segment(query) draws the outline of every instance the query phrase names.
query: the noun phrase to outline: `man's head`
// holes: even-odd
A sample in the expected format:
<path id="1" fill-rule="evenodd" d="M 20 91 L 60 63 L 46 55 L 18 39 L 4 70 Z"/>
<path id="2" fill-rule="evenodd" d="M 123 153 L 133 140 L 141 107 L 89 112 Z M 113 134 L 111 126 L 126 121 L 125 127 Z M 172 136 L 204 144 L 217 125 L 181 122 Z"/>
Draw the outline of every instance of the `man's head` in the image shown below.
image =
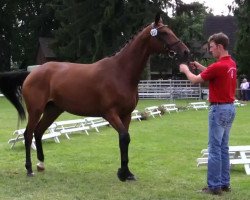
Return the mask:
<path id="1" fill-rule="evenodd" d="M 215 58 L 219 58 L 228 54 L 227 50 L 229 43 L 229 41 L 228 36 L 221 32 L 219 33 L 217 33 L 210 36 L 208 40 L 210 52 L 212 53 Z"/>

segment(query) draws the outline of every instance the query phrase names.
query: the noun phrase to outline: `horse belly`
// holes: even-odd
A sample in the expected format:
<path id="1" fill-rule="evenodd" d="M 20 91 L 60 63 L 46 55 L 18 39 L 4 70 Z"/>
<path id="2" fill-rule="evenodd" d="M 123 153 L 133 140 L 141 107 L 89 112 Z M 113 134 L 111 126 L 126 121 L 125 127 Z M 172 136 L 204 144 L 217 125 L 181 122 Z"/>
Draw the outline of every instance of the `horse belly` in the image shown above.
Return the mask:
<path id="1" fill-rule="evenodd" d="M 75 93 L 77 94 L 71 95 L 59 95 L 53 99 L 53 100 L 57 106 L 66 111 L 72 114 L 83 116 L 92 116 L 96 115 L 101 112 L 101 109 L 99 108 L 100 102 L 96 100 L 98 100 L 98 98 L 96 98 L 92 95 L 86 93 L 85 95 L 79 94 Z M 80 93 L 80 92 L 81 91 L 77 92 Z"/>
<path id="2" fill-rule="evenodd" d="M 74 104 L 68 105 L 64 105 L 64 110 L 72 114 L 82 116 L 102 116 L 103 114 L 103 110 L 98 107 L 98 104 L 95 105 L 91 103 L 91 104 L 86 103 L 77 104 L 77 102 Z"/>
<path id="3" fill-rule="evenodd" d="M 65 96 L 66 95 L 62 96 L 61 95 L 57 96 L 58 97 L 54 99 L 55 104 L 64 110 L 72 114 L 82 116 L 104 116 L 112 110 L 117 110 L 115 111 L 119 114 L 130 113 L 134 108 L 135 107 L 137 102 L 136 98 L 133 98 L 133 96 L 127 96 L 119 97 L 113 93 L 113 94 L 107 92 L 103 94 L 97 93 L 97 91 L 90 90 L 87 92 L 80 92 Z"/>

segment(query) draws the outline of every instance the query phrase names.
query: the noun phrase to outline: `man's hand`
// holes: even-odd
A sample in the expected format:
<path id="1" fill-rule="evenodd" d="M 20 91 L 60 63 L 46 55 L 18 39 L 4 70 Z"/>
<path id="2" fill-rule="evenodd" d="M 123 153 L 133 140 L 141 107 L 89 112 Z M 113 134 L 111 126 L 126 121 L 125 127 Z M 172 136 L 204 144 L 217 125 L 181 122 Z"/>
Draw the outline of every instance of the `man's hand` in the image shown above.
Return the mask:
<path id="1" fill-rule="evenodd" d="M 185 74 L 187 77 L 193 84 L 200 83 L 204 82 L 204 81 L 201 77 L 201 75 L 196 75 L 192 73 L 189 69 L 189 67 L 185 64 L 180 64 L 179 68 L 180 72 Z"/>
<path id="2" fill-rule="evenodd" d="M 194 62 L 190 62 L 189 65 L 193 70 L 197 69 L 196 63 L 198 62 L 196 61 L 192 61 Z"/>
<path id="3" fill-rule="evenodd" d="M 185 64 L 180 64 L 179 68 L 180 72 L 185 74 L 189 71 L 190 71 L 188 66 Z"/>
<path id="4" fill-rule="evenodd" d="M 193 61 L 192 63 L 191 61 L 189 66 L 193 69 L 191 70 L 196 70 L 199 69 L 197 70 L 202 71 L 206 69 L 206 67 L 205 67 L 198 62 L 197 61 Z"/>

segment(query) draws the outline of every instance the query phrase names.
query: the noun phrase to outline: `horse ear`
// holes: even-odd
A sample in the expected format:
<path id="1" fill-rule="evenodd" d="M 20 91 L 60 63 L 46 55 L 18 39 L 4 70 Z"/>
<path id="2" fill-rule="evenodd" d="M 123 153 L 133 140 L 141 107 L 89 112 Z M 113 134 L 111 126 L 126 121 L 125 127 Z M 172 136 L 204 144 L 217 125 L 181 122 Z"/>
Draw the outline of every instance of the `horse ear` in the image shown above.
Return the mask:
<path id="1" fill-rule="evenodd" d="M 155 17 L 155 25 L 156 25 L 160 22 L 162 22 L 161 14 L 162 13 L 158 12 Z"/>

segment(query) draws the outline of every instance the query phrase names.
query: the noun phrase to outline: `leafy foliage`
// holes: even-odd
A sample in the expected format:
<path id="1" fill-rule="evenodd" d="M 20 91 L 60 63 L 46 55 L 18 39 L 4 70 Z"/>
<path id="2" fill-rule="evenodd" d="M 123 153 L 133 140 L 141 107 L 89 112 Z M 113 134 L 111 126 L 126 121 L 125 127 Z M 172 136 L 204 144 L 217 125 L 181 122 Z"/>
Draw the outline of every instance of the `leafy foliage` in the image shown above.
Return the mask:
<path id="1" fill-rule="evenodd" d="M 5 0 L 0 1 L 0 8 L 2 9 L 0 13 L 0 26 L 4 28 L 2 28 L 0 34 L 1 34 L 0 41 L 1 44 L 0 51 L 1 52 L 0 57 L 1 64 L 0 71 L 6 71 L 10 70 L 11 62 L 13 62 L 20 65 L 23 61 L 23 65 L 31 64 L 35 63 L 36 54 L 38 45 L 38 37 L 43 36 L 51 36 L 51 30 L 56 29 L 58 24 L 54 18 L 54 11 L 47 6 L 50 1 L 48 0 L 39 0 L 19 1 L 15 0 L 11 1 Z"/>
<path id="2" fill-rule="evenodd" d="M 15 24 L 15 12 L 17 5 L 17 0 L 8 3 L 8 4 L 4 1 L 0 1 L 0 48 L 0 62 L 1 64 L 0 71 L 6 71 L 10 69 L 11 48 L 11 46 L 13 35 L 13 27 Z"/>
<path id="3" fill-rule="evenodd" d="M 184 4 L 181 0 L 176 0 L 176 4 L 173 5 L 175 10 L 174 14 L 172 18 L 168 20 L 169 26 L 173 29 L 176 34 L 184 43 L 188 45 L 193 55 L 192 54 L 193 59 L 201 59 L 203 55 L 203 52 L 201 52 L 201 47 L 204 40 L 203 35 L 203 23 L 205 18 L 208 13 L 206 11 L 206 7 L 202 4 L 196 2 L 189 4 Z M 166 56 L 162 59 L 162 55 L 154 57 L 153 60 L 163 60 L 158 63 L 158 71 L 163 74 L 164 71 L 166 71 L 166 66 L 171 69 L 173 75 L 171 78 L 175 78 L 178 73 L 178 77 L 180 76 L 178 67 L 175 61 L 171 59 Z M 165 77 L 161 75 L 165 79 L 170 77 Z"/>
<path id="4" fill-rule="evenodd" d="M 56 18 L 61 22 L 61 27 L 55 31 L 55 36 L 56 42 L 54 46 L 54 49 L 59 57 L 64 60 L 87 62 L 93 62 L 118 50 L 118 47 L 122 44 L 140 27 L 148 21 L 159 7 L 164 7 L 164 1 L 154 1 L 138 0 L 134 1 L 118 0 L 98 0 L 94 1 L 90 0 L 82 1 L 69 0 L 65 1 L 61 5 L 61 1 L 54 0 L 53 8 L 56 8 Z"/>
<path id="5" fill-rule="evenodd" d="M 0 70 L 10 70 L 11 65 L 21 65 L 21 68 L 35 64 L 36 56 L 38 48 L 38 37 L 53 37 L 55 42 L 52 47 L 59 60 L 66 61 L 90 63 L 118 51 L 124 43 L 129 40 L 131 36 L 135 35 L 138 28 L 153 21 L 155 14 L 159 11 L 164 11 L 162 16 L 165 23 L 168 23 L 171 27 L 183 41 L 191 44 L 193 40 L 200 40 L 202 35 L 201 27 L 204 8 L 201 4 L 195 4 L 191 6 L 185 5 L 181 1 L 161 0 L 94 0 L 39 0 L 19 1 L 15 0 L 11 1 L 7 0 L 2 0 L 0 4 L 1 14 L 0 24 L 2 28 L 0 31 L 0 59 L 1 63 Z M 168 13 L 171 6 L 173 9 L 173 17 L 171 18 Z"/>
<path id="6" fill-rule="evenodd" d="M 238 22 L 238 37 L 236 46 L 236 50 L 237 54 L 236 53 L 236 58 L 238 65 L 240 74 L 244 74 L 248 77 L 250 77 L 250 59 L 249 61 L 250 50 L 249 45 L 250 47 L 250 22 L 249 24 L 250 16 L 250 2 L 245 0 L 237 0 L 235 1 L 238 6 L 239 7 L 235 8 L 234 13 L 237 18 Z"/>

